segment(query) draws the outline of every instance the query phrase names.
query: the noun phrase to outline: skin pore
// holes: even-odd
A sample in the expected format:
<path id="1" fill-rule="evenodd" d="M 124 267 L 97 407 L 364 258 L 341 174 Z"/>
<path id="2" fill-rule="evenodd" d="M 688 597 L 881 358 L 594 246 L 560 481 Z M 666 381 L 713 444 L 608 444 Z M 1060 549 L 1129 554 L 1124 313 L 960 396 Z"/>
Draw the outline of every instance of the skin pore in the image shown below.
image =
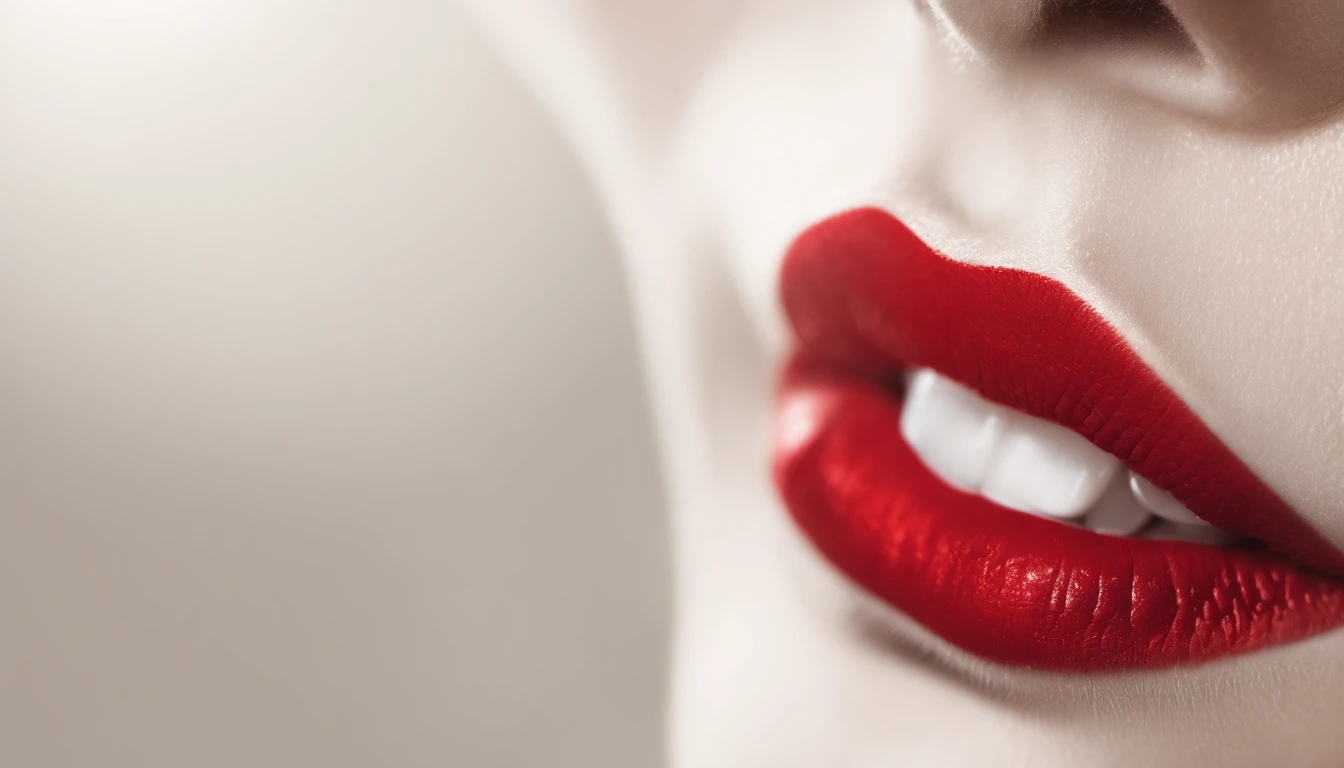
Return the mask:
<path id="1" fill-rule="evenodd" d="M 477 13 L 558 118 L 590 169 L 625 250 L 672 495 L 678 590 L 672 749 L 677 764 L 698 766 L 947 764 L 1118 765 L 1331 765 L 1343 762 L 1344 636 L 1338 633 L 1198 667 L 1094 678 L 1001 669 L 967 657 L 842 584 L 793 534 L 764 475 L 771 376 L 788 343 L 775 299 L 778 263 L 793 236 L 825 216 L 864 204 L 888 209 L 943 254 L 968 263 L 1016 267 L 1056 278 L 1098 310 L 1237 455 L 1308 522 L 1339 547 L 1344 538 L 1344 165 L 1344 8 L 1328 1 L 1169 2 L 1138 25 L 1079 6 L 1033 2 L 611 2 L 480 0 Z"/>

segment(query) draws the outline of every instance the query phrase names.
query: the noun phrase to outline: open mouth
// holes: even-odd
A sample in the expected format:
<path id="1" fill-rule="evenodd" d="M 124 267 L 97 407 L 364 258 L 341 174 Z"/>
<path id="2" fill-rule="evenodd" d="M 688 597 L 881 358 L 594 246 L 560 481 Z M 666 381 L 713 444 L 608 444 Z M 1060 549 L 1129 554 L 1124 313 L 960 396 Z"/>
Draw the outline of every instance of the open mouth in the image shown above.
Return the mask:
<path id="1" fill-rule="evenodd" d="M 1134 669 L 1201 661 L 1295 640 L 1344 624 L 1344 556 L 1304 522 L 1226 447 L 1092 308 L 1054 279 L 1016 270 L 970 266 L 940 256 L 883 210 L 861 209 L 822 222 L 796 240 L 782 268 L 782 297 L 800 347 L 781 384 L 774 458 L 777 483 L 794 519 L 824 556 L 863 588 L 967 652 L 1004 664 L 1059 670 Z"/>

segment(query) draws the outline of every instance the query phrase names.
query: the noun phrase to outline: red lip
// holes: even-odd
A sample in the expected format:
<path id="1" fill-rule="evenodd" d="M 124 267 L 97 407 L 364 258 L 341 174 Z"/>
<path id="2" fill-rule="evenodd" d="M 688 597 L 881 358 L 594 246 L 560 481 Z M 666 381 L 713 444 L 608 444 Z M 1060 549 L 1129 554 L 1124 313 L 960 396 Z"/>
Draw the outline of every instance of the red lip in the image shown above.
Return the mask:
<path id="1" fill-rule="evenodd" d="M 775 449 L 775 477 L 793 517 L 823 555 L 861 586 L 965 651 L 1005 664 L 1057 670 L 1131 669 L 1207 660 L 1305 637 L 1344 624 L 1344 582 L 1344 556 L 1301 520 L 1218 439 L 1092 308 L 1056 281 L 1030 272 L 963 265 L 935 253 L 889 213 L 865 208 L 822 222 L 795 241 L 782 268 L 782 298 L 801 348 L 781 387 L 780 413 L 807 413 L 806 431 L 782 430 Z M 948 487 L 924 467 L 899 434 L 900 396 L 888 383 L 909 366 L 929 367 L 978 391 L 983 397 L 1070 428 L 1167 491 L 1208 522 L 1256 539 L 1258 544 L 1219 548 L 1185 542 L 1111 537 L 1006 509 Z"/>

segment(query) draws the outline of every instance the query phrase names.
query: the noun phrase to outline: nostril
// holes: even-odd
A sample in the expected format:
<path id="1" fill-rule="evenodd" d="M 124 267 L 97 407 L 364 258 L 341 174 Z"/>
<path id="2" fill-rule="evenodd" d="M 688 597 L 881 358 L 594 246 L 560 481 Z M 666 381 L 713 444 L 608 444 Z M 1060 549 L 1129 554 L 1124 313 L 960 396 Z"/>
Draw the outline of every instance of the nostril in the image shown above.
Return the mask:
<path id="1" fill-rule="evenodd" d="M 1312 125 L 1344 111 L 1344 2 L 1274 2 L 1263 0 L 918 0 L 943 40 L 963 59 L 1006 71 L 1036 69 L 1070 89 L 1097 85 L 1188 116 L 1249 130 Z"/>
<path id="2" fill-rule="evenodd" d="M 1175 16 L 1165 3 L 1158 0 L 1047 0 L 1034 31 L 1034 40 L 1038 45 L 1050 47 L 1065 45 L 1102 42 L 1109 43 L 1143 43 L 1158 44 L 1171 51 L 1196 54 L 1196 48 Z"/>

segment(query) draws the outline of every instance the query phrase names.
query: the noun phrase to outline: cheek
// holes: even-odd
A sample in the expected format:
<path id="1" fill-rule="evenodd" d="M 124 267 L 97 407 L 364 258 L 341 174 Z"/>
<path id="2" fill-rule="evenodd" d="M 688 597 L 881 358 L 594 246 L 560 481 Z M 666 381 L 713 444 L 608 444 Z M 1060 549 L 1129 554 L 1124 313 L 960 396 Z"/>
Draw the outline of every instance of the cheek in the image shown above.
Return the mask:
<path id="1" fill-rule="evenodd" d="M 1274 489 L 1333 541 L 1344 544 L 1344 479 L 1336 469 L 1344 448 L 1344 357 L 1344 265 L 1344 219 L 1338 208 L 1342 132 L 1337 126 L 1321 134 L 1278 141 L 1187 135 L 1137 143 L 1113 152 L 1133 160 L 1127 167 L 1113 163 L 1097 176 L 1097 186 L 1121 204 L 1092 205 L 1084 218 L 1081 269 L 1151 342 L 1154 355 L 1207 423 Z"/>

